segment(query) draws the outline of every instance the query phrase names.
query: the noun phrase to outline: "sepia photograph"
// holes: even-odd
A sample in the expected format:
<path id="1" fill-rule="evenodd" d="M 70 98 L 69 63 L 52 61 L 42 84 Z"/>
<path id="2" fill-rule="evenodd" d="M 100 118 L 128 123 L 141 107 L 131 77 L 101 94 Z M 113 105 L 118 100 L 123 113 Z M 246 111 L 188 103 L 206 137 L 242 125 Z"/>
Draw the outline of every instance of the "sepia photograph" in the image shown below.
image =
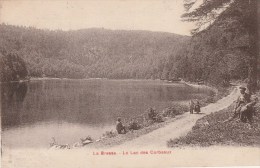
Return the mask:
<path id="1" fill-rule="evenodd" d="M 260 43 L 260 0 L 0 0 L 0 76 L 1 154 L 0 167 L 7 168 L 136 168 L 243 166 L 260 167 Z"/>

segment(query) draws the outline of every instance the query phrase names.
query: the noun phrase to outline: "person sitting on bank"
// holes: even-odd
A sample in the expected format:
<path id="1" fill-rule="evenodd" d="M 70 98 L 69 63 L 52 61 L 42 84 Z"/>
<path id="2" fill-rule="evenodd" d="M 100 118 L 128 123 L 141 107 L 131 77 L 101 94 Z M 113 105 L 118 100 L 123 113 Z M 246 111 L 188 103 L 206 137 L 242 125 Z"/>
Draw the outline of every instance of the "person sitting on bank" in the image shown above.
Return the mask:
<path id="1" fill-rule="evenodd" d="M 250 125 L 252 124 L 253 120 L 254 106 L 257 102 L 259 100 L 255 96 L 245 92 L 246 90 L 246 88 L 244 87 L 240 87 L 240 90 L 241 94 L 238 98 L 237 103 L 240 103 L 241 105 L 238 104 L 237 106 L 239 106 L 238 109 L 239 111 L 240 109 L 240 119 L 242 122 L 246 122 L 248 121 Z M 240 108 L 240 106 L 241 106 L 243 107 Z M 244 90 L 241 90 L 242 89 Z"/>
<path id="2" fill-rule="evenodd" d="M 194 105 L 194 111 L 197 113 L 201 112 L 200 105 L 200 103 L 197 99 Z"/>
<path id="3" fill-rule="evenodd" d="M 156 121 L 157 117 L 157 114 L 153 108 L 150 108 L 148 112 L 148 118 L 151 120 Z"/>
<path id="4" fill-rule="evenodd" d="M 149 120 L 153 121 L 154 122 L 164 122 L 162 116 L 158 114 L 155 110 L 156 109 L 150 108 L 148 112 L 148 116 Z"/>
<path id="5" fill-rule="evenodd" d="M 121 119 L 122 118 L 118 118 L 116 124 L 116 129 L 119 135 L 120 134 L 125 134 L 126 132 L 125 126 L 122 124 Z"/>
<path id="6" fill-rule="evenodd" d="M 251 99 L 251 95 L 248 93 L 246 93 L 246 87 L 241 86 L 239 87 L 240 91 L 240 94 L 237 99 L 233 115 L 229 118 L 223 122 L 232 121 L 234 119 L 238 117 L 242 122 L 246 122 L 248 120 L 249 123 L 252 124 L 253 114 L 253 107 L 256 103 L 257 102 L 257 98 L 253 99 Z"/>

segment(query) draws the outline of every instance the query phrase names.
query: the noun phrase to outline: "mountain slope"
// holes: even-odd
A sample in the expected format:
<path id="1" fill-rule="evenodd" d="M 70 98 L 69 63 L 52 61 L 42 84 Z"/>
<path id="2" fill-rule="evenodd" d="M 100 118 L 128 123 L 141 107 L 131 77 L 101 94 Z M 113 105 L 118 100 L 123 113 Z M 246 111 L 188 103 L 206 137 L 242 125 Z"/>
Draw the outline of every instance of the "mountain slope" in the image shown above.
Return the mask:
<path id="1" fill-rule="evenodd" d="M 31 76 L 67 77 L 68 78 L 101 77 L 108 78 L 161 78 L 164 66 L 168 61 L 170 56 L 173 57 L 184 43 L 189 40 L 189 37 L 168 33 L 141 31 L 108 30 L 104 29 L 88 29 L 73 31 L 52 31 L 6 25 L 2 24 L 0 27 L 0 51 L 5 52 L 15 52 L 25 60 L 28 67 L 29 72 Z"/>

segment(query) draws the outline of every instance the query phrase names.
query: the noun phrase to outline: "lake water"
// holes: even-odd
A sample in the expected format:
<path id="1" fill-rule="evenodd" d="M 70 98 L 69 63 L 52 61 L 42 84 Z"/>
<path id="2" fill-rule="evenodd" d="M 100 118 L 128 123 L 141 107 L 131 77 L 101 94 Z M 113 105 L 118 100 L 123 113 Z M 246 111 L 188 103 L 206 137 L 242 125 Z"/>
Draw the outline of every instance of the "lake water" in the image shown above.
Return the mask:
<path id="1" fill-rule="evenodd" d="M 213 93 L 211 90 L 203 89 L 197 89 L 184 84 L 176 84 L 153 80 L 109 80 L 99 79 L 83 80 L 51 79 L 46 79 L 42 80 L 34 80 L 29 82 L 21 83 L 1 84 L 1 103 L 2 145 L 5 147 L 15 148 L 26 147 L 39 147 L 48 148 L 53 136 L 56 140 L 60 144 L 70 144 L 77 141 L 81 138 L 91 135 L 91 137 L 98 138 L 106 131 L 111 130 L 115 130 L 115 122 L 117 117 L 128 118 L 134 117 L 144 113 L 147 108 L 152 107 L 160 111 L 165 108 L 171 106 L 172 103 L 178 103 L 187 104 L 188 100 L 193 99 L 201 99 Z"/>

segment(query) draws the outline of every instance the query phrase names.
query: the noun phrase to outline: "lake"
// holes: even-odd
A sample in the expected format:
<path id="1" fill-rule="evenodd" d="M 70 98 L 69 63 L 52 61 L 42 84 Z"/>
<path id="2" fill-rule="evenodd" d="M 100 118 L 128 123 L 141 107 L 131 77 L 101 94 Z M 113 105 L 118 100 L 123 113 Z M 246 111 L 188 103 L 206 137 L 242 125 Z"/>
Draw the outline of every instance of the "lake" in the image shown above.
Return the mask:
<path id="1" fill-rule="evenodd" d="M 1 102 L 2 146 L 11 148 L 34 147 L 48 148 L 53 136 L 59 144 L 69 144 L 80 141 L 78 140 L 89 135 L 94 138 L 98 138 L 106 131 L 115 130 L 115 124 L 117 117 L 130 118 L 138 116 L 146 111 L 150 106 L 159 111 L 172 105 L 172 103 L 178 103 L 187 104 L 190 99 L 201 99 L 214 93 L 208 89 L 197 89 L 181 83 L 168 83 L 157 80 L 114 80 L 96 79 L 80 80 L 58 79 L 44 79 L 40 80 L 33 80 L 29 82 L 4 84 L 1 84 Z"/>

